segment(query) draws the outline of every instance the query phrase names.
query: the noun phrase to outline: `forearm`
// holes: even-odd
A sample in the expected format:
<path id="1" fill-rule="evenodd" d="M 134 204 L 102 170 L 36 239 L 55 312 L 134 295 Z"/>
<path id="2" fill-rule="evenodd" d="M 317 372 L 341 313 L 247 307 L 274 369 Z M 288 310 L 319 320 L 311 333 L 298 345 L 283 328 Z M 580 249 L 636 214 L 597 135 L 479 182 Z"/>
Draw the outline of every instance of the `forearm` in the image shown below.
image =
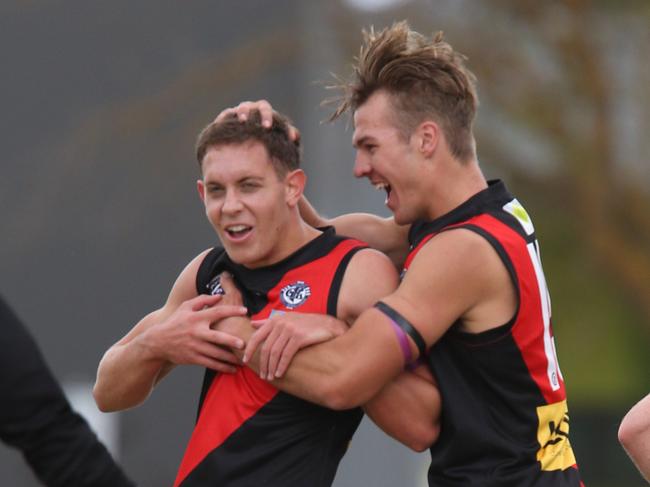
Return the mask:
<path id="1" fill-rule="evenodd" d="M 415 451 L 423 451 L 431 446 L 438 437 L 441 402 L 439 392 L 436 386 L 428 380 L 408 371 L 402 373 L 382 389 L 377 395 L 364 405 L 364 410 L 368 415 L 384 432 Z"/>
<path id="2" fill-rule="evenodd" d="M 319 346 L 312 346 L 298 352 L 294 357 L 289 368 L 282 378 L 269 381 L 275 386 L 284 391 L 323 406 L 332 407 L 331 400 L 333 396 L 329 391 L 332 378 L 342 372 L 339 366 L 343 361 L 336 349 L 323 353 Z M 218 330 L 237 336 L 247 343 L 251 338 L 255 330 L 248 319 L 230 318 L 219 322 Z M 247 358 L 246 365 L 258 373 L 260 372 L 260 348 L 258 348 L 252 356 Z M 240 359 L 244 359 L 244 352 L 240 350 L 232 350 Z M 323 319 L 330 319 L 326 315 Z"/>
<path id="3" fill-rule="evenodd" d="M 100 410 L 106 412 L 122 410 L 136 406 L 145 401 L 162 375 L 170 369 L 171 365 L 151 353 L 143 337 L 139 336 L 125 344 L 116 344 L 107 351 L 99 364 L 96 381 L 93 391 L 94 398 Z"/>
<path id="4" fill-rule="evenodd" d="M 296 354 L 283 378 L 273 380 L 272 384 L 284 391 L 318 404 L 334 409 L 347 409 L 364 404 L 377 394 L 386 383 L 398 374 L 402 365 L 401 352 L 390 327 L 379 326 L 374 330 L 375 323 L 372 315 L 362 323 L 357 323 L 351 330 L 332 340 L 305 348 Z M 221 321 L 219 330 L 238 336 L 245 341 L 249 340 L 254 331 L 249 321 L 236 318 Z M 247 365 L 259 372 L 259 351 L 251 357 L 247 357 Z M 382 354 L 381 366 L 377 366 L 376 353 Z M 370 336 L 377 342 L 371 343 L 365 338 Z M 370 334 L 362 328 L 374 328 Z M 241 352 L 235 351 L 241 358 Z"/>
<path id="5" fill-rule="evenodd" d="M 299 201 L 299 211 L 301 216 L 303 220 L 313 227 L 317 228 L 325 226 L 329 224 L 328 220 L 322 217 L 317 211 L 311 204 L 304 195 L 303 195 Z"/>
<path id="6" fill-rule="evenodd" d="M 646 480 L 650 481 L 650 393 L 632 408 L 627 414 L 623 420 L 618 433 L 619 439 L 622 445 L 632 460 Z"/>

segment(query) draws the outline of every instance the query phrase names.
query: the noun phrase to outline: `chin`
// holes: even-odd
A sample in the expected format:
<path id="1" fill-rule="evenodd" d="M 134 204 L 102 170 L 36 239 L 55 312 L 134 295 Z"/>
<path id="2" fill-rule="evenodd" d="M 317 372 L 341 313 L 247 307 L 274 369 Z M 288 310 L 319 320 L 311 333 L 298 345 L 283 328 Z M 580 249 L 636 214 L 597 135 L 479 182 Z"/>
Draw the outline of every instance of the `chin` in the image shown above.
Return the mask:
<path id="1" fill-rule="evenodd" d="M 236 251 L 232 252 L 226 249 L 229 257 L 234 263 L 244 266 L 248 268 L 253 268 L 260 267 L 264 266 L 264 256 L 257 253 L 253 254 L 252 252 L 240 251 Z"/>
<path id="2" fill-rule="evenodd" d="M 401 213 L 395 212 L 393 215 L 395 223 L 399 225 L 405 225 L 413 223 L 416 220 L 413 218 L 411 218 Z"/>

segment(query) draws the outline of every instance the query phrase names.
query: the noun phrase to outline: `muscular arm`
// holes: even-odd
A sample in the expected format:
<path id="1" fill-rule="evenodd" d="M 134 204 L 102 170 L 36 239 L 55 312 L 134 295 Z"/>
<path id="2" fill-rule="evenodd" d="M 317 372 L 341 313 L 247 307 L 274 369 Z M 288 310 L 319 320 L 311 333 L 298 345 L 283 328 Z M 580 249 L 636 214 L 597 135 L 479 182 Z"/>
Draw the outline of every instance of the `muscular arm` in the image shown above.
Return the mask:
<path id="1" fill-rule="evenodd" d="M 431 375 L 420 369 L 419 374 L 408 371 L 403 371 L 383 388 L 377 395 L 363 405 L 365 412 L 383 431 L 414 450 L 421 451 L 429 447 L 437 439 L 440 408 L 440 397 Z M 378 300 L 394 291 L 398 284 L 398 277 L 394 269 L 383 255 L 370 250 L 361 252 L 352 260 L 344 278 L 340 292 L 338 315 L 349 323 L 353 323 L 361 313 L 375 304 Z"/>
<path id="2" fill-rule="evenodd" d="M 512 317 L 516 304 L 513 287 L 506 269 L 489 243 L 475 233 L 465 230 L 454 230 L 442 233 L 429 241 L 416 256 L 398 289 L 382 300 L 403 315 L 422 335 L 428 347 L 435 343 L 456 320 L 461 318 L 471 333 L 500 325 Z M 284 377 L 276 382 L 277 386 L 297 396 L 336 409 L 345 409 L 365 404 L 380 392 L 384 386 L 399 375 L 405 365 L 402 353 L 389 319 L 375 307 L 362 312 L 349 331 L 330 341 L 302 350 L 296 355 Z M 409 339 L 413 357 L 419 356 L 415 344 Z M 247 332 L 242 330 L 244 340 L 248 339 Z"/>
<path id="3" fill-rule="evenodd" d="M 408 252 L 408 234 L 409 226 L 403 226 L 397 225 L 392 217 L 384 218 L 368 213 L 351 213 L 328 219 L 321 216 L 303 195 L 299 203 L 300 213 L 304 220 L 314 227 L 334 226 L 338 234 L 358 239 L 368 243 L 372 247 L 387 255 L 396 267 L 400 270 Z"/>
<path id="4" fill-rule="evenodd" d="M 100 411 L 120 410 L 136 406 L 146 400 L 157 383 L 177 364 L 194 364 L 227 372 L 232 370 L 232 365 L 223 362 L 237 363 L 237 359 L 232 353 L 218 345 L 237 347 L 243 345 L 239 339 L 210 329 L 210 324 L 231 311 L 237 314 L 244 314 L 238 308 L 213 306 L 219 300 L 220 296 L 197 296 L 195 282 L 197 270 L 207 251 L 205 251 L 188 264 L 177 279 L 164 306 L 143 318 L 132 330 L 105 353 L 99 365 L 93 394 Z"/>
<path id="5" fill-rule="evenodd" d="M 433 443 L 437 437 L 440 400 L 438 392 L 430 375 L 425 372 L 403 372 L 387 385 L 371 400 L 364 404 L 364 408 L 373 421 L 388 434 L 415 450 L 422 451 Z M 393 291 L 397 284 L 397 276 L 395 270 L 386 257 L 376 251 L 368 249 L 360 252 L 352 259 L 346 272 L 341 286 L 337 311 L 338 316 L 350 324 L 366 309 L 370 307 L 383 296 Z M 255 355 L 250 363 L 255 370 L 260 371 L 259 356 Z M 243 329 L 236 330 L 225 328 L 230 333 L 247 333 Z M 273 382 L 280 388 L 284 389 L 284 383 L 282 379 Z M 317 402 L 330 407 L 328 401 L 321 398 Z M 291 317 L 289 315 L 279 315 L 279 319 Z M 397 357 L 401 361 L 400 368 L 403 368 L 403 358 Z M 246 323 L 241 323 L 242 329 L 247 327 Z M 332 317 L 321 317 L 323 321 Z"/>
<path id="6" fill-rule="evenodd" d="M 626 451 L 645 479 L 650 481 L 650 393 L 632 408 L 625 416 L 620 426 L 618 434 L 619 440 Z"/>

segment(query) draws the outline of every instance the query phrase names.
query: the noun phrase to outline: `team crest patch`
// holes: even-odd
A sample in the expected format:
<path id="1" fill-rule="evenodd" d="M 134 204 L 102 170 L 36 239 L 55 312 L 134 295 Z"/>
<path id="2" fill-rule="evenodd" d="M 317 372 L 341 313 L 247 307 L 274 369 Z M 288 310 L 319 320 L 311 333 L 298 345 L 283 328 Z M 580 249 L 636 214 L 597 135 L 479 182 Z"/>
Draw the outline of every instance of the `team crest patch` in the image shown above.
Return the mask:
<path id="1" fill-rule="evenodd" d="M 303 304 L 311 294 L 311 290 L 308 284 L 303 281 L 298 281 L 282 288 L 280 292 L 280 298 L 285 307 L 289 309 L 293 309 Z"/>
<path id="2" fill-rule="evenodd" d="M 225 292 L 222 287 L 220 281 L 220 275 L 216 275 L 206 286 L 208 290 L 210 295 L 223 295 L 226 293 Z"/>

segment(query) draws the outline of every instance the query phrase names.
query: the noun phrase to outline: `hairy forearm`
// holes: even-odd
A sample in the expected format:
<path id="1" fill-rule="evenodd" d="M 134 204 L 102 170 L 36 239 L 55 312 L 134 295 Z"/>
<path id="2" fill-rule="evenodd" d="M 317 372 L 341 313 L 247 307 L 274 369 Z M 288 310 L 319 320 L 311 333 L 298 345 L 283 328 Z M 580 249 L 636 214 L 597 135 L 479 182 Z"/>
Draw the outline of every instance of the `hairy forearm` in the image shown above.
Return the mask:
<path id="1" fill-rule="evenodd" d="M 122 410 L 139 405 L 148 397 L 162 374 L 167 372 L 170 366 L 164 360 L 154 357 L 147 348 L 141 337 L 137 337 L 125 344 L 116 344 L 107 351 L 99 364 L 96 381 L 93 391 L 94 398 L 100 410 L 105 412 Z"/>
<path id="2" fill-rule="evenodd" d="M 406 371 L 385 386 L 377 395 L 364 405 L 364 410 L 373 421 L 386 433 L 415 451 L 423 451 L 431 446 L 438 437 L 441 405 L 439 392 L 436 386 L 428 380 L 421 377 L 412 372 Z"/>

